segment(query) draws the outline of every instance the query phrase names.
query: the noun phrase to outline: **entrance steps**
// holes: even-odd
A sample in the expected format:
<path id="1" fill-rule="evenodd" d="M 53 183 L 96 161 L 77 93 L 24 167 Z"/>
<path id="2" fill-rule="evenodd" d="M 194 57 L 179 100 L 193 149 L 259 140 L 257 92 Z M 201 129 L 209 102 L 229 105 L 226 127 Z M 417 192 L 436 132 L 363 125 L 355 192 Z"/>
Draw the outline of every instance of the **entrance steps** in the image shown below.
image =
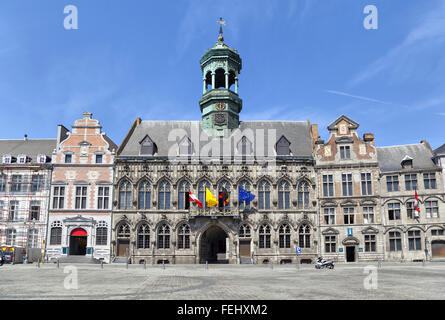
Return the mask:
<path id="1" fill-rule="evenodd" d="M 252 262 L 251 258 L 242 258 L 241 256 L 240 260 L 240 264 L 252 264 Z"/>
<path id="2" fill-rule="evenodd" d="M 81 256 L 67 256 L 65 257 L 60 257 L 59 260 L 60 263 L 67 264 L 71 263 L 74 264 L 82 263 L 89 264 L 100 264 L 100 260 L 91 257 Z M 51 260 L 56 263 L 58 261 L 56 260 Z"/>
<path id="3" fill-rule="evenodd" d="M 127 258 L 125 257 L 115 257 L 112 261 L 112 263 L 125 263 L 127 262 Z"/>

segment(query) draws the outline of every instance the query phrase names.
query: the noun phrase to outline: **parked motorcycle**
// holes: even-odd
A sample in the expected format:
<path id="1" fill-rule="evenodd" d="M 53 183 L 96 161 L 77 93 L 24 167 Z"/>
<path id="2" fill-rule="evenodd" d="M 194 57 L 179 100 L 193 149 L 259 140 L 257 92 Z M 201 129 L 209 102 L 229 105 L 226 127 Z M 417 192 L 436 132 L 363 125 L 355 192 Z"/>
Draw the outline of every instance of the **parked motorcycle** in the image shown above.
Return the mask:
<path id="1" fill-rule="evenodd" d="M 334 269 L 334 264 L 333 260 L 328 260 L 324 261 L 322 257 L 320 257 L 316 260 L 315 264 L 315 268 L 318 269 L 328 268 L 329 269 Z"/>

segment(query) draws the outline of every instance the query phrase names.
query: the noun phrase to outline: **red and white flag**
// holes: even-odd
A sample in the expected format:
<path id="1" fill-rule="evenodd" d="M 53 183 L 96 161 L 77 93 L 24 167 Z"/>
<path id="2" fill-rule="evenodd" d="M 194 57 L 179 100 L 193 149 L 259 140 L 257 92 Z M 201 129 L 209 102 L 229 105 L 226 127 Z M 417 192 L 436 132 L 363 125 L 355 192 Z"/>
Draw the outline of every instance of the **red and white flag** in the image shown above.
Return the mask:
<path id="1" fill-rule="evenodd" d="M 419 203 L 418 199 L 417 190 L 415 190 L 415 195 L 414 210 L 415 208 L 416 212 L 414 212 L 414 217 L 417 218 L 419 217 L 420 210 L 419 207 Z"/>
<path id="2" fill-rule="evenodd" d="M 189 199 L 192 203 L 192 201 L 198 204 L 198 205 L 202 210 L 203 206 L 202 203 L 190 190 L 189 192 Z"/>

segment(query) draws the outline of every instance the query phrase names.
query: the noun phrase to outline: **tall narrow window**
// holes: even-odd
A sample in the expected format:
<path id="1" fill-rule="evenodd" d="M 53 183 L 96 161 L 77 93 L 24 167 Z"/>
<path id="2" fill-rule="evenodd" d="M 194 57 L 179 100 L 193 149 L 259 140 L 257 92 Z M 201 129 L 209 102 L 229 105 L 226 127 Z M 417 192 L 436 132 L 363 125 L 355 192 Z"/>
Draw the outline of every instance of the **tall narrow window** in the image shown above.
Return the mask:
<path id="1" fill-rule="evenodd" d="M 63 186 L 55 186 L 53 190 L 53 209 L 63 209 L 64 207 L 65 191 L 65 187 Z"/>
<path id="2" fill-rule="evenodd" d="M 427 173 L 423 174 L 424 181 L 424 185 L 425 189 L 436 189 L 436 180 L 435 173 Z"/>
<path id="3" fill-rule="evenodd" d="M 102 164 L 103 162 L 103 155 L 101 154 L 96 154 L 96 155 L 95 159 L 97 164 Z"/>
<path id="4" fill-rule="evenodd" d="M 29 220 L 32 221 L 32 220 L 37 221 L 39 221 L 40 215 L 40 210 L 41 206 L 40 201 L 31 201 L 30 206 Z"/>
<path id="5" fill-rule="evenodd" d="M 62 233 L 62 224 L 60 221 L 56 221 L 51 224 L 50 241 L 50 245 L 61 245 Z"/>
<path id="6" fill-rule="evenodd" d="M 287 225 L 281 225 L 279 229 L 279 247 L 282 248 L 290 248 L 290 244 L 291 242 L 290 237 L 291 237 L 290 233 L 290 229 L 289 225 L 285 224 Z"/>
<path id="7" fill-rule="evenodd" d="M 0 175 L 0 192 L 5 192 L 6 190 L 6 175 Z"/>
<path id="8" fill-rule="evenodd" d="M 290 207 L 290 186 L 288 182 L 284 180 L 283 180 L 279 183 L 278 188 L 278 208 L 281 209 L 289 209 Z"/>
<path id="9" fill-rule="evenodd" d="M 264 210 L 262 209 L 269 210 L 270 208 L 270 185 L 266 180 L 262 180 L 259 184 L 258 190 L 259 202 L 259 209 Z"/>
<path id="10" fill-rule="evenodd" d="M 32 178 L 31 191 L 34 192 L 38 192 L 42 191 L 44 183 L 44 180 L 42 175 L 33 175 Z"/>
<path id="11" fill-rule="evenodd" d="M 407 191 L 412 190 L 416 190 L 417 188 L 417 174 L 409 174 L 405 175 L 405 187 Z"/>
<path id="12" fill-rule="evenodd" d="M 336 252 L 336 236 L 332 235 L 333 236 L 325 236 L 325 252 L 328 253 L 332 253 Z"/>
<path id="13" fill-rule="evenodd" d="M 36 229 L 30 229 L 28 233 L 28 247 L 31 248 L 37 248 L 38 246 L 38 230 Z"/>
<path id="14" fill-rule="evenodd" d="M 132 206 L 131 201 L 131 193 L 132 195 L 131 188 L 131 184 L 127 181 L 125 181 L 121 183 L 119 193 L 119 208 L 122 209 L 131 209 Z"/>
<path id="15" fill-rule="evenodd" d="M 107 245 L 108 237 L 107 238 L 108 232 L 108 224 L 104 221 L 99 221 L 99 222 L 96 228 L 96 245 Z"/>
<path id="16" fill-rule="evenodd" d="M 389 220 L 397 220 L 401 219 L 400 212 L 400 203 L 393 202 L 395 203 L 388 203 L 388 216 Z"/>
<path id="17" fill-rule="evenodd" d="M 371 223 L 375 223 L 374 207 L 363 207 L 363 220 L 365 224 Z"/>
<path id="18" fill-rule="evenodd" d="M 246 192 L 250 192 L 250 184 L 248 181 L 244 180 L 240 182 L 239 187 L 239 188 L 243 188 Z M 246 209 L 250 209 L 250 202 L 246 201 L 239 201 L 239 209 L 242 210 Z"/>
<path id="19" fill-rule="evenodd" d="M 270 248 L 271 246 L 271 233 L 270 226 L 268 225 L 261 225 L 259 229 L 259 248 Z"/>
<path id="20" fill-rule="evenodd" d="M 353 195 L 352 178 L 352 174 L 342 174 L 342 182 L 343 196 L 351 196 Z"/>
<path id="21" fill-rule="evenodd" d="M 11 188 L 11 192 L 19 192 L 24 191 L 26 190 L 22 190 L 22 176 L 20 175 L 13 175 L 12 178 Z"/>
<path id="22" fill-rule="evenodd" d="M 107 186 L 99 186 L 98 189 L 97 208 L 98 209 L 108 209 L 109 207 L 109 200 L 110 196 L 109 187 Z"/>
<path id="23" fill-rule="evenodd" d="M 341 159 L 350 159 L 350 146 L 340 146 L 340 155 Z"/>
<path id="24" fill-rule="evenodd" d="M 150 248 L 150 228 L 148 224 L 144 223 L 138 227 L 137 249 L 145 249 Z"/>
<path id="25" fill-rule="evenodd" d="M 75 205 L 75 209 L 86 209 L 87 205 L 87 187 L 85 186 L 77 186 L 76 188 Z"/>
<path id="26" fill-rule="evenodd" d="M 311 230 L 309 225 L 304 224 L 299 227 L 299 247 L 304 248 L 309 248 L 311 247 L 310 238 L 310 232 Z"/>
<path id="27" fill-rule="evenodd" d="M 409 201 L 406 203 L 407 213 L 407 218 L 409 219 L 413 219 L 414 217 L 415 210 L 414 205 L 414 201 Z"/>
<path id="28" fill-rule="evenodd" d="M 330 175 L 323 175 L 323 196 L 326 197 L 333 197 L 334 195 L 334 187 L 333 180 L 333 176 L 332 174 Z"/>
<path id="29" fill-rule="evenodd" d="M 420 230 L 411 230 L 413 231 L 408 231 L 408 235 L 409 249 L 410 251 L 414 251 L 421 250 L 421 239 Z"/>
<path id="30" fill-rule="evenodd" d="M 361 183 L 362 195 L 372 195 L 372 188 L 371 173 L 361 173 Z"/>
<path id="31" fill-rule="evenodd" d="M 198 197 L 202 204 L 204 210 L 208 209 L 207 208 L 206 197 L 206 191 L 207 187 L 210 191 L 211 189 L 211 187 L 209 182 L 204 180 L 199 183 L 198 192 Z"/>
<path id="32" fill-rule="evenodd" d="M 325 224 L 335 224 L 335 208 L 331 207 L 329 208 L 324 208 L 324 220 Z"/>
<path id="33" fill-rule="evenodd" d="M 17 201 L 10 201 L 9 206 L 9 213 L 8 220 L 11 221 L 16 221 L 18 218 L 19 202 Z"/>
<path id="34" fill-rule="evenodd" d="M 186 224 L 184 224 L 179 228 L 178 233 L 178 249 L 190 249 L 190 227 Z"/>
<path id="35" fill-rule="evenodd" d="M 389 237 L 390 251 L 402 251 L 401 239 L 401 235 L 400 232 L 395 231 L 393 232 L 389 232 Z"/>
<path id="36" fill-rule="evenodd" d="M 169 210 L 170 209 L 171 189 L 170 183 L 166 181 L 164 181 L 160 183 L 159 188 L 159 209 Z"/>
<path id="37" fill-rule="evenodd" d="M 376 250 L 376 236 L 372 234 L 373 235 L 364 235 L 365 248 L 365 252 L 375 252 Z"/>
<path id="38" fill-rule="evenodd" d="M 144 210 L 150 209 L 151 205 L 151 186 L 149 182 L 147 181 L 143 181 L 139 186 L 139 209 Z"/>
<path id="39" fill-rule="evenodd" d="M 183 210 L 185 209 L 185 205 L 186 197 L 188 197 L 190 188 L 190 184 L 186 181 L 182 181 L 179 185 L 178 194 L 178 208 L 179 210 Z"/>
<path id="40" fill-rule="evenodd" d="M 10 246 L 14 246 L 15 245 L 16 235 L 16 230 L 14 229 L 6 229 L 6 245 Z"/>
<path id="41" fill-rule="evenodd" d="M 298 186 L 298 207 L 301 208 L 308 209 L 310 205 L 309 200 L 309 185 L 308 183 L 303 181 L 304 182 L 300 182 Z"/>
<path id="42" fill-rule="evenodd" d="M 388 176 L 386 177 L 387 185 L 387 191 L 390 192 L 395 191 L 399 191 L 399 183 L 398 176 L 394 175 L 396 176 Z"/>
<path id="43" fill-rule="evenodd" d="M 158 249 L 166 249 L 170 248 L 170 229 L 168 225 L 164 224 L 160 226 L 158 230 Z"/>
<path id="44" fill-rule="evenodd" d="M 228 196 L 228 200 L 225 202 L 224 203 L 223 210 L 226 211 L 230 211 L 231 192 L 231 186 L 229 182 L 227 181 L 223 181 L 219 184 L 218 189 L 218 191 L 221 192 L 225 189 L 227 192 Z M 219 197 L 219 194 L 218 195 Z"/>
<path id="45" fill-rule="evenodd" d="M 354 224 L 355 222 L 354 215 L 355 217 L 354 208 L 352 207 L 345 207 L 343 208 L 344 214 L 344 224 Z"/>

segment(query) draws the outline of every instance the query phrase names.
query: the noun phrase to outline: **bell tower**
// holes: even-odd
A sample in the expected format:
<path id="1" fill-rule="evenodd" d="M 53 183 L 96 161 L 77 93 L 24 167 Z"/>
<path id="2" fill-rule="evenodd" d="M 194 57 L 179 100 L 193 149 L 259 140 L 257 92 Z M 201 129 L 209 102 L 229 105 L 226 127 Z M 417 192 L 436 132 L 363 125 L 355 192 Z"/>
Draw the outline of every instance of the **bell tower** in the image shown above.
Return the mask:
<path id="1" fill-rule="evenodd" d="M 239 124 L 239 114 L 242 108 L 242 101 L 238 95 L 238 77 L 242 67 L 242 62 L 238 52 L 234 49 L 227 46 L 222 35 L 222 25 L 226 24 L 220 17 L 220 31 L 217 43 L 210 49 L 205 52 L 200 61 L 201 68 L 203 76 L 203 93 L 202 97 L 199 101 L 200 108 L 202 115 L 202 126 L 210 135 L 224 135 L 224 131 L 238 128 Z"/>

